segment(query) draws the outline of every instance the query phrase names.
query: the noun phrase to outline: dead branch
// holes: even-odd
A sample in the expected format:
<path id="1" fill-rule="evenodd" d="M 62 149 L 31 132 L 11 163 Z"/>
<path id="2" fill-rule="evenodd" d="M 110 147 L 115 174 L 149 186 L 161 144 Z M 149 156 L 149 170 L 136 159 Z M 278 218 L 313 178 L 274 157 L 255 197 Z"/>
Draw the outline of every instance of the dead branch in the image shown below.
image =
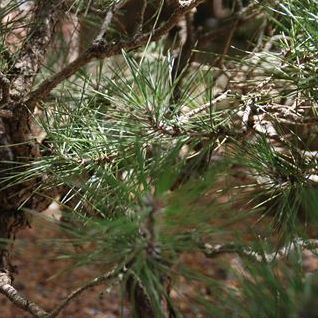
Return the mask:
<path id="1" fill-rule="evenodd" d="M 182 124 L 183 124 L 189 121 L 189 119 L 200 113 L 204 111 L 213 105 L 227 98 L 231 92 L 232 91 L 228 90 L 226 91 L 211 101 L 201 106 L 190 111 L 184 115 L 179 117 L 179 123 Z"/>
<path id="2" fill-rule="evenodd" d="M 231 22 L 229 25 L 217 27 L 217 28 L 201 35 L 200 36 L 198 40 L 198 46 L 212 40 L 218 39 L 221 37 L 226 36 L 230 33 L 233 28 L 234 23 L 238 23 L 237 24 L 234 28 L 238 28 L 248 23 L 253 19 L 262 14 L 259 10 L 255 10 L 258 4 L 254 2 L 249 5 L 245 7 L 243 7 L 238 11 L 233 14 L 229 17 L 228 18 L 229 22 Z"/>
<path id="3" fill-rule="evenodd" d="M 252 112 L 253 102 L 252 100 L 249 100 L 246 105 L 242 118 L 242 131 L 245 132 L 247 131 L 251 123 L 250 116 Z"/>
<path id="4" fill-rule="evenodd" d="M 121 273 L 122 269 L 122 267 L 117 267 L 112 270 L 111 271 L 104 274 L 93 279 L 82 286 L 78 288 L 69 294 L 63 302 L 54 310 L 49 314 L 47 318 L 53 318 L 57 316 L 73 299 L 77 297 L 83 292 L 88 289 L 105 283 L 117 277 Z"/>
<path id="5" fill-rule="evenodd" d="M 0 292 L 6 296 L 13 303 L 20 308 L 32 314 L 32 316 L 42 318 L 47 317 L 47 312 L 45 311 L 40 307 L 36 304 L 28 300 L 23 296 L 19 294 L 19 293 L 11 284 L 11 280 L 8 274 L 6 273 L 0 273 Z"/>
<path id="6" fill-rule="evenodd" d="M 11 279 L 8 273 L 4 272 L 0 273 L 0 292 L 8 298 L 13 303 L 20 308 L 30 313 L 33 317 L 42 318 L 52 318 L 57 317 L 60 312 L 75 298 L 82 294 L 85 290 L 105 283 L 112 279 L 116 278 L 120 273 L 122 269 L 118 267 L 111 271 L 104 274 L 93 279 L 82 286 L 76 289 L 67 296 L 56 309 L 55 309 L 49 313 L 43 309 L 38 305 L 32 302 L 18 292 L 12 285 Z"/>
<path id="7" fill-rule="evenodd" d="M 233 243 L 222 244 L 212 245 L 208 243 L 204 244 L 203 253 L 208 257 L 215 257 L 222 254 L 229 253 L 235 253 L 241 256 L 247 257 L 255 261 L 259 262 L 263 262 L 270 263 L 276 260 L 279 260 L 287 256 L 291 253 L 299 249 L 309 249 L 318 248 L 318 239 L 309 239 L 307 240 L 299 238 L 292 242 L 272 253 L 260 253 L 253 250 L 252 248 Z"/>
<path id="8" fill-rule="evenodd" d="M 123 1 L 120 2 L 115 4 L 111 6 L 105 15 L 104 20 L 101 27 L 98 35 L 96 37 L 94 42 L 105 41 L 106 44 L 106 41 L 105 36 L 113 19 L 114 13 L 118 11 L 122 6 L 125 2 Z"/>
<path id="9" fill-rule="evenodd" d="M 237 18 L 233 23 L 230 29 L 229 36 L 228 34 L 225 44 L 225 48 L 224 46 L 223 52 L 218 63 L 221 66 L 225 65 L 224 64 L 224 60 L 226 56 L 227 56 L 234 36 L 234 34 L 237 30 L 239 25 L 239 18 Z"/>

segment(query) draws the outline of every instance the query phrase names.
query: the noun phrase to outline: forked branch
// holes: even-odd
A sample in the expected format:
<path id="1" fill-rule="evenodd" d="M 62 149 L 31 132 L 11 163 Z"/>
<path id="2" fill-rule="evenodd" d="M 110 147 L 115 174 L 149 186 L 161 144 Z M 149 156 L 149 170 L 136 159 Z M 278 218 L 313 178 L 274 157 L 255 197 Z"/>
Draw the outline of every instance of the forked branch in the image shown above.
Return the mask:
<path id="1" fill-rule="evenodd" d="M 12 285 L 10 276 L 6 273 L 0 273 L 0 292 L 6 296 L 13 303 L 20 308 L 30 313 L 33 317 L 40 318 L 52 318 L 57 317 L 62 310 L 75 298 L 82 294 L 86 290 L 93 287 L 104 284 L 110 280 L 116 278 L 120 273 L 122 269 L 121 267 L 116 267 L 111 271 L 104 274 L 93 279 L 82 286 L 76 289 L 67 296 L 53 311 L 49 312 L 46 311 L 38 305 L 33 302 L 29 300 L 24 296 L 19 293 Z"/>

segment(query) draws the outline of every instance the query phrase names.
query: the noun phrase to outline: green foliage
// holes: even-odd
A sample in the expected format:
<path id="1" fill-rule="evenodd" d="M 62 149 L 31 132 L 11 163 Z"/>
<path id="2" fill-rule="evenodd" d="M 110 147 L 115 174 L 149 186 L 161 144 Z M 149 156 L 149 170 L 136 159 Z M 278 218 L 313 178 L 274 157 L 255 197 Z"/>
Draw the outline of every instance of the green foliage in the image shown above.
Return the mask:
<path id="1" fill-rule="evenodd" d="M 272 31 L 282 40 L 261 52 L 250 53 L 239 63 L 237 57 L 222 66 L 226 70 L 216 70 L 211 66 L 190 64 L 175 79 L 175 58 L 171 52 L 163 49 L 164 42 L 149 43 L 145 49 L 126 52 L 97 66 L 97 72 L 90 67 L 81 70 L 73 80 L 62 87 L 43 106 L 43 114 L 34 118 L 45 132 L 41 158 L 24 164 L 10 162 L 0 179 L 0 188 L 4 189 L 45 176 L 35 191 L 39 193 L 59 187 L 63 189 L 60 202 L 63 213 L 61 225 L 68 239 L 57 239 L 54 243 L 65 248 L 60 258 L 72 260 L 71 268 L 91 265 L 106 271 L 116 267 L 120 272 L 117 283 L 137 308 L 139 303 L 135 292 L 142 290 L 158 318 L 168 316 L 164 302 L 176 318 L 187 316 L 169 291 L 170 285 L 192 303 L 192 317 L 302 317 L 308 313 L 306 306 L 315 302 L 312 295 L 317 292 L 317 274 L 306 275 L 302 248 L 315 251 L 308 240 L 308 219 L 317 233 L 318 208 L 316 191 L 317 156 L 307 155 L 315 150 L 315 136 L 305 127 L 304 132 L 293 125 L 316 122 L 317 82 L 317 1 L 289 0 L 272 7 Z M 218 71 L 227 75 L 227 69 L 240 74 L 230 81 L 231 91 L 220 103 L 215 102 L 215 89 Z M 209 272 L 209 268 L 198 268 L 185 259 L 189 254 L 193 258 L 212 259 L 214 267 L 224 274 L 225 278 Z M 246 79 L 246 89 L 238 88 L 238 78 L 245 66 L 252 68 Z M 84 11 L 86 1 L 73 1 L 68 10 Z M 186 294 L 184 286 L 195 285 L 195 292 Z M 110 6 L 110 1 L 98 1 L 97 7 Z M 292 106 L 282 103 L 289 97 L 293 100 Z M 233 259 L 239 263 L 239 268 L 233 269 Z M 308 108 L 299 110 L 305 104 Z"/>
<path id="2" fill-rule="evenodd" d="M 280 70 L 284 77 L 292 81 L 300 92 L 317 101 L 317 94 L 315 88 L 317 85 L 317 78 L 315 74 L 318 62 L 316 55 L 318 32 L 316 26 L 318 7 L 317 1 L 312 1 L 288 0 L 279 4 L 275 10 L 278 14 L 277 21 L 283 36 L 281 43 L 284 48 L 281 68 Z"/>

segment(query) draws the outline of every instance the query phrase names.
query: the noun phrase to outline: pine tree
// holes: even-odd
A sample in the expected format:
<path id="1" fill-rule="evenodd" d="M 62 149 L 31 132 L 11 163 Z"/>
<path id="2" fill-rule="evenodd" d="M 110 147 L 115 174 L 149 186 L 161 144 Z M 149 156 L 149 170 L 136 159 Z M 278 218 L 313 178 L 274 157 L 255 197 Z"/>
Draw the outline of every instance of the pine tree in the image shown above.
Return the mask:
<path id="1" fill-rule="evenodd" d="M 176 0 L 24 1 L 9 0 L 0 4 L 1 25 L 0 60 L 0 143 L 0 291 L 16 305 L 35 317 L 56 317 L 77 296 L 97 285 L 117 285 L 129 306 L 131 317 L 316 317 L 317 273 L 306 268 L 306 254 L 316 260 L 318 218 L 317 175 L 317 82 L 318 2 L 310 0 L 262 1 Z M 11 257 L 13 242 L 19 230 L 31 224 L 30 217 L 47 208 L 55 200 L 63 214 L 58 223 L 66 235 L 54 242 L 63 249 L 61 257 L 71 260 L 73 267 L 96 266 L 96 277 L 75 290 L 55 309 L 48 311 L 25 297 L 14 286 L 13 278 L 15 270 Z M 185 312 L 179 302 L 183 296 L 191 306 L 191 314 Z M 213 263 L 213 269 L 198 265 L 202 259 Z"/>

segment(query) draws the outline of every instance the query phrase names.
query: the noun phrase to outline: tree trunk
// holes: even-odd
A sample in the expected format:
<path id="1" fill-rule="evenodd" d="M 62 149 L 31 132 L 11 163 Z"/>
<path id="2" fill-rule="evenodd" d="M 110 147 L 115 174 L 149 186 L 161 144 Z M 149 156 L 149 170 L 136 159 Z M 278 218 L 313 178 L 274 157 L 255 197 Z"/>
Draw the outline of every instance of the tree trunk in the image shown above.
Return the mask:
<path id="1" fill-rule="evenodd" d="M 4 94 L 4 87 L 2 87 L 2 95 L 0 119 L 0 160 L 4 162 L 12 162 L 12 161 L 24 163 L 39 156 L 39 146 L 35 141 L 32 135 L 32 114 L 36 104 L 25 104 L 33 87 L 35 78 L 46 58 L 47 49 L 53 35 L 54 27 L 60 16 L 60 10 L 59 8 L 61 1 L 56 1 L 38 0 L 29 13 L 33 14 L 32 23 L 26 34 L 25 40 L 14 61 L 11 65 L 8 65 L 8 70 L 4 77 L 9 84 L 8 94 Z M 16 233 L 21 227 L 25 227 L 28 223 L 25 213 L 19 209 L 22 203 L 27 202 L 23 207 L 35 210 L 42 210 L 50 203 L 48 199 L 33 194 L 34 186 L 39 180 L 12 186 L 6 183 L 4 188 L 0 193 L 0 238 L 4 240 L 0 247 L 0 270 L 9 272 L 12 271 L 9 254 L 10 244 L 4 241 L 8 239 L 14 239 Z M 10 169 L 14 168 L 13 164 L 2 163 L 0 167 L 1 173 L 1 178 L 4 179 L 10 175 Z"/>

